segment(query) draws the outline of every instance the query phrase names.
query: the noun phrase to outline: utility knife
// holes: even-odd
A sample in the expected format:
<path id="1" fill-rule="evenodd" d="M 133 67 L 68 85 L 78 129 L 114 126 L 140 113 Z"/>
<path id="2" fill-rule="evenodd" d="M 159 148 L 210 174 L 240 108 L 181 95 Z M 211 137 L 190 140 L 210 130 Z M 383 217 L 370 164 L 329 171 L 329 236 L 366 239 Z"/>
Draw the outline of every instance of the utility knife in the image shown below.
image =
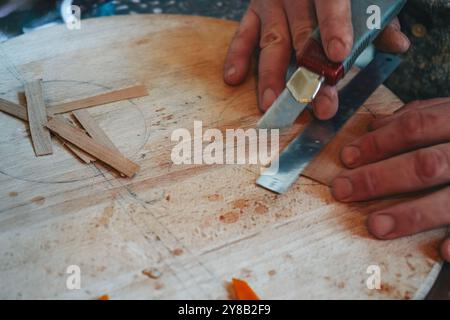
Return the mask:
<path id="1" fill-rule="evenodd" d="M 330 85 L 336 85 L 351 68 L 358 57 L 375 39 L 386 26 L 396 17 L 407 1 L 403 0 L 351 0 L 352 20 L 354 35 L 354 43 L 350 55 L 341 63 L 331 62 L 327 57 L 321 43 L 320 32 L 318 27 L 313 33 L 306 43 L 298 61 L 299 66 L 287 82 L 286 87 L 258 123 L 256 128 L 265 129 L 278 129 L 290 127 L 299 115 L 314 98 L 323 83 Z"/>

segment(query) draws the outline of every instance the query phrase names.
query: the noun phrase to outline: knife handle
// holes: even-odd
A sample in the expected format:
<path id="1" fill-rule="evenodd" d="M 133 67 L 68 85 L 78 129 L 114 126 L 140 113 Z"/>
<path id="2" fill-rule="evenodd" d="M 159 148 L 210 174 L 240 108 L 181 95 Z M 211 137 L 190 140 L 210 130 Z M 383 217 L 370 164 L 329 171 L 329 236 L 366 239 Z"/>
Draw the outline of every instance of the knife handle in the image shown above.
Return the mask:
<path id="1" fill-rule="evenodd" d="M 328 59 L 322 45 L 319 28 L 316 29 L 306 43 L 300 56 L 299 61 L 299 66 L 302 66 L 315 73 L 324 76 L 325 82 L 330 85 L 336 85 L 338 81 L 344 77 L 348 70 L 350 70 L 357 58 L 375 39 L 386 26 L 395 18 L 406 3 L 406 0 L 351 0 L 352 20 L 354 36 L 354 40 L 353 47 L 349 56 L 341 63 L 334 63 Z M 380 9 L 380 29 L 374 29 L 369 28 L 367 21 L 369 17 L 367 11 L 370 5 L 377 5 Z"/>

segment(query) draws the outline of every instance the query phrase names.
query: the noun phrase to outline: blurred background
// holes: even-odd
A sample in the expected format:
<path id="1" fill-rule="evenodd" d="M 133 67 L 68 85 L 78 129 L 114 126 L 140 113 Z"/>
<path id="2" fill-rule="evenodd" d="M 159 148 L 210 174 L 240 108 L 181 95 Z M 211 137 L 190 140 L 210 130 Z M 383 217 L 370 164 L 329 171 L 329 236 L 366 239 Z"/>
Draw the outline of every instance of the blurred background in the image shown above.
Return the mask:
<path id="1" fill-rule="evenodd" d="M 412 100 L 446 96 L 450 96 L 450 0 L 409 0 L 400 17 L 402 28 L 411 41 L 412 47 L 404 57 L 404 63 L 387 82 L 388 87 L 396 93 L 403 101 L 407 102 Z M 180 14 L 199 15 L 239 21 L 251 0 L 98 0 L 0 0 L 0 42 L 21 34 L 63 22 L 63 16 L 61 8 L 73 4 L 81 7 L 81 19 L 104 16 L 145 13 L 162 14 Z"/>

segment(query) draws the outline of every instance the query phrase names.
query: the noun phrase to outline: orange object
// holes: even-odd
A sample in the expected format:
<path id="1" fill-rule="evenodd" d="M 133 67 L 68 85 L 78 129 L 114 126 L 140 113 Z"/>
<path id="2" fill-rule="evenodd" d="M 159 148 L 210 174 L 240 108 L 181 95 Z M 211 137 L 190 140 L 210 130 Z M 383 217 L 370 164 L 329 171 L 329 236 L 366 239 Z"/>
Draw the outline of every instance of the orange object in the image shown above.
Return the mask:
<path id="1" fill-rule="evenodd" d="M 109 296 L 106 294 L 104 295 L 103 295 L 99 297 L 98 296 L 98 300 L 109 300 Z"/>
<path id="2" fill-rule="evenodd" d="M 246 281 L 234 278 L 232 280 L 232 284 L 234 289 L 235 295 L 237 300 L 260 300 L 260 299 L 247 283 Z"/>

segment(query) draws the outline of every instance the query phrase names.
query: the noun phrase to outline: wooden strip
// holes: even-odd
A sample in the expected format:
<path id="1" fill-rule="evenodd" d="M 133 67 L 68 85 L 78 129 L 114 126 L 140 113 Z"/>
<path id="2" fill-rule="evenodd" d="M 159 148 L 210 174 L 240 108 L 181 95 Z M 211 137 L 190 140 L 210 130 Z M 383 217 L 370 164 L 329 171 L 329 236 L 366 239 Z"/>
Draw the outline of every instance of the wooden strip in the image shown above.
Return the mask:
<path id="1" fill-rule="evenodd" d="M 66 141 L 57 135 L 55 135 L 59 142 L 71 152 L 82 161 L 87 164 L 88 164 L 95 161 L 95 159 L 85 152 L 69 142 Z"/>
<path id="2" fill-rule="evenodd" d="M 146 87 L 142 85 L 138 85 L 126 88 L 112 91 L 79 100 L 69 102 L 57 105 L 52 105 L 47 107 L 47 113 L 52 114 L 63 113 L 73 111 L 79 109 L 87 108 L 110 103 L 118 101 L 147 96 L 148 94 Z"/>
<path id="3" fill-rule="evenodd" d="M 129 177 L 133 177 L 140 168 L 141 167 L 115 151 L 98 143 L 72 126 L 67 124 L 60 120 L 55 118 L 53 118 L 47 122 L 46 126 L 53 132 L 91 155 L 107 164 L 122 173 Z"/>
<path id="4" fill-rule="evenodd" d="M 73 112 L 73 114 L 75 117 L 90 136 L 97 142 L 115 151 L 121 153 L 103 130 L 97 123 L 87 110 L 81 109 Z"/>
<path id="5" fill-rule="evenodd" d="M 0 110 L 6 113 L 16 117 L 22 120 L 28 121 L 27 109 L 23 106 L 0 98 Z"/>
<path id="6" fill-rule="evenodd" d="M 57 136 L 59 140 L 62 144 L 64 146 L 68 149 L 84 162 L 88 164 L 95 161 L 96 159 L 91 156 L 90 155 L 71 143 Z M 57 115 L 54 117 L 64 122 L 69 125 L 71 125 L 69 121 L 61 115 Z M 76 129 L 80 131 L 80 133 L 86 134 L 83 130 L 73 127 Z"/>
<path id="7" fill-rule="evenodd" d="M 36 155 L 39 156 L 51 154 L 53 153 L 50 132 L 45 126 L 47 119 L 46 107 L 45 105 L 42 88 L 42 80 L 37 80 L 25 84 L 25 91 L 27 102 L 27 108 L 28 118 L 32 141 Z"/>

